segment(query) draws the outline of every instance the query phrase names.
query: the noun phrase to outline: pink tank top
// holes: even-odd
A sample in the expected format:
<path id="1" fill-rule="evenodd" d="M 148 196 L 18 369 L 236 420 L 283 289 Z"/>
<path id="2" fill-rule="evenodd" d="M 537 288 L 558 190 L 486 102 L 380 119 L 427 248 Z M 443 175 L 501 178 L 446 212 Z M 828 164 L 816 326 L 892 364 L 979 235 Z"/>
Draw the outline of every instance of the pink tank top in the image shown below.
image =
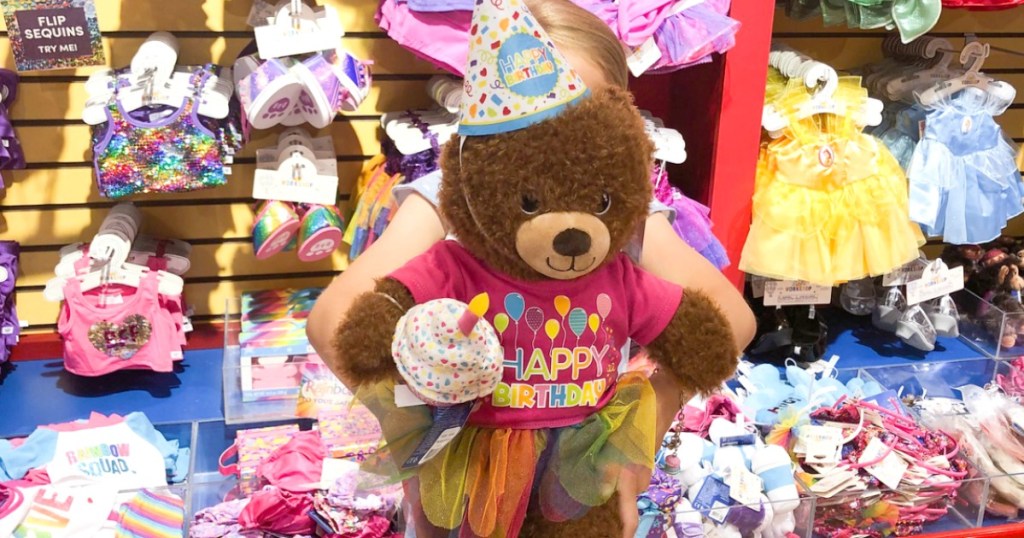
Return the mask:
<path id="1" fill-rule="evenodd" d="M 121 286 L 110 286 L 83 293 L 79 280 L 72 278 L 64 286 L 65 303 L 58 323 L 58 330 L 63 339 L 65 368 L 72 373 L 85 376 L 97 376 L 123 369 L 145 369 L 161 372 L 171 372 L 173 368 L 172 350 L 178 346 L 173 346 L 176 333 L 170 314 L 160 306 L 158 289 L 159 277 L 155 271 L 143 277 L 138 289 Z"/>

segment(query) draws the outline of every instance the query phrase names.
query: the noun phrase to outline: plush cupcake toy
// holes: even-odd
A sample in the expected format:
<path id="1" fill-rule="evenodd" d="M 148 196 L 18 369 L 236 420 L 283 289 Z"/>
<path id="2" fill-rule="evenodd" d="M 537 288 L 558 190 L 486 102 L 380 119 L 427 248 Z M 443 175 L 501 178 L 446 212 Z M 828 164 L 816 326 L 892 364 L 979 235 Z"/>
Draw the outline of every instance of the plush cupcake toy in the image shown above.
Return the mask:
<path id="1" fill-rule="evenodd" d="M 397 325 L 392 351 L 399 372 L 411 391 L 428 405 L 443 407 L 474 401 L 491 394 L 501 380 L 504 352 L 493 326 L 482 318 L 489 305 L 488 294 L 479 294 L 468 305 L 455 299 L 438 299 L 414 306 L 402 317 Z"/>

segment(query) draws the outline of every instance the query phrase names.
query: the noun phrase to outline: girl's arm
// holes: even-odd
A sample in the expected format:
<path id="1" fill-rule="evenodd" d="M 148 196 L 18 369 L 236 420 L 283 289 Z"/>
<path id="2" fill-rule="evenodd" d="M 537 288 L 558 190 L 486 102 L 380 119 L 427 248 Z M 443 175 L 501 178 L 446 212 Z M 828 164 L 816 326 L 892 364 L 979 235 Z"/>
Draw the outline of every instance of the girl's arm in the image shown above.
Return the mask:
<path id="1" fill-rule="evenodd" d="M 756 324 L 753 314 L 740 292 L 718 269 L 685 243 L 675 232 L 668 220 L 661 215 L 653 214 L 647 218 L 640 264 L 642 268 L 664 279 L 682 286 L 686 289 L 699 289 L 717 303 L 725 317 L 730 323 L 736 348 L 743 351 L 755 336 Z M 657 395 L 658 409 L 658 440 L 664 435 L 678 410 L 694 395 L 680 393 L 674 380 L 666 372 L 658 372 L 650 379 Z"/>
<path id="2" fill-rule="evenodd" d="M 413 258 L 426 251 L 445 236 L 441 220 L 433 205 L 419 195 L 410 195 L 401 205 L 383 234 L 342 273 L 336 277 L 320 296 L 308 318 L 306 330 L 310 343 L 327 365 L 336 364 L 333 346 L 333 339 L 339 324 L 346 315 L 355 298 L 366 292 L 373 291 L 376 281 L 396 270 Z M 354 390 L 349 380 L 344 379 L 335 371 L 344 384 Z"/>

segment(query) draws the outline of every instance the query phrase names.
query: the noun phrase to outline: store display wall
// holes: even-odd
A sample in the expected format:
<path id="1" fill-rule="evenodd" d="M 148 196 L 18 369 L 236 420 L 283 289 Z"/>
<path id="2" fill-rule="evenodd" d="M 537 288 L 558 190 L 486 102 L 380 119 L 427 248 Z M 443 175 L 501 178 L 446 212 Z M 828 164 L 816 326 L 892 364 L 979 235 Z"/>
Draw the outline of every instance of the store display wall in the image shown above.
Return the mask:
<path id="1" fill-rule="evenodd" d="M 42 296 L 43 285 L 51 278 L 60 247 L 93 236 L 114 201 L 101 197 L 95 185 L 88 127 L 80 120 L 86 97 L 85 78 L 98 68 L 23 73 L 17 98 L 10 113 L 25 152 L 28 168 L 5 174 L 7 189 L 0 201 L 0 234 L 22 244 L 21 267 L 17 289 L 19 315 L 31 325 L 25 332 L 52 332 L 60 304 L 46 301 Z M 131 198 L 142 211 L 147 233 L 183 239 L 194 245 L 184 294 L 200 322 L 217 319 L 223 314 L 225 301 L 247 290 L 325 285 L 336 272 L 345 269 L 347 260 L 342 250 L 320 262 L 304 263 L 289 255 L 258 262 L 253 255 L 250 232 L 254 215 L 250 206 L 255 149 L 273 144 L 280 129 L 255 132 L 252 140 L 236 158 L 226 186 L 189 193 L 139 195 Z M 339 205 L 344 212 L 349 201 L 349 192 L 365 161 L 380 150 L 379 116 L 382 112 L 425 106 L 431 102 L 423 87 L 435 68 L 419 60 L 381 33 L 373 18 L 376 2 L 365 0 L 321 0 L 339 11 L 346 34 L 342 45 L 357 57 L 374 59 L 374 82 L 368 98 L 356 112 L 337 117 L 331 126 L 318 134 L 332 134 L 339 163 Z M 246 20 L 251 2 L 180 0 L 161 2 L 154 0 L 98 0 L 96 4 L 109 66 L 127 66 L 138 47 L 152 31 L 174 32 L 180 45 L 179 65 L 194 65 L 209 62 L 229 66 L 253 36 Z M 15 68 L 8 38 L 0 35 L 0 57 L 5 68 Z"/>
<path id="2" fill-rule="evenodd" d="M 840 26 L 824 27 L 819 17 L 798 21 L 777 12 L 773 29 L 773 38 L 839 70 L 853 69 L 883 58 L 882 42 L 889 33 L 884 31 L 863 31 Z M 972 33 L 982 41 L 997 47 L 1020 51 L 1020 43 L 1024 41 L 1024 9 L 983 12 L 946 9 L 935 27 L 928 35 L 946 38 L 959 50 L 965 34 Z M 984 64 L 983 71 L 1018 88 L 1024 88 L 1024 57 L 1009 54 L 993 49 Z M 1015 103 L 1003 114 L 995 118 L 1005 132 L 1018 145 L 1024 142 L 1024 92 L 1018 92 Z M 1010 221 L 1003 233 L 1009 236 L 1024 236 L 1024 218 L 1019 217 Z M 937 238 L 931 241 L 927 249 L 930 258 L 937 256 L 941 250 L 941 243 Z"/>

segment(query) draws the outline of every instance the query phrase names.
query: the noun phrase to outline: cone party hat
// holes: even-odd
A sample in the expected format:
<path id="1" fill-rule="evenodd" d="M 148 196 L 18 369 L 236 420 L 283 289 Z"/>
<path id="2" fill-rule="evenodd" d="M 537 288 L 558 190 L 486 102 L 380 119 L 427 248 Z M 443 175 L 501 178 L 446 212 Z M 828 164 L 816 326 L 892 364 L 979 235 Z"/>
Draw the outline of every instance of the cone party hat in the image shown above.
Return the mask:
<path id="1" fill-rule="evenodd" d="M 521 0 L 477 0 L 474 8 L 467 68 L 462 101 L 459 134 L 465 136 L 493 135 L 518 130 L 555 116 L 568 106 L 587 96 L 587 88 Z"/>

